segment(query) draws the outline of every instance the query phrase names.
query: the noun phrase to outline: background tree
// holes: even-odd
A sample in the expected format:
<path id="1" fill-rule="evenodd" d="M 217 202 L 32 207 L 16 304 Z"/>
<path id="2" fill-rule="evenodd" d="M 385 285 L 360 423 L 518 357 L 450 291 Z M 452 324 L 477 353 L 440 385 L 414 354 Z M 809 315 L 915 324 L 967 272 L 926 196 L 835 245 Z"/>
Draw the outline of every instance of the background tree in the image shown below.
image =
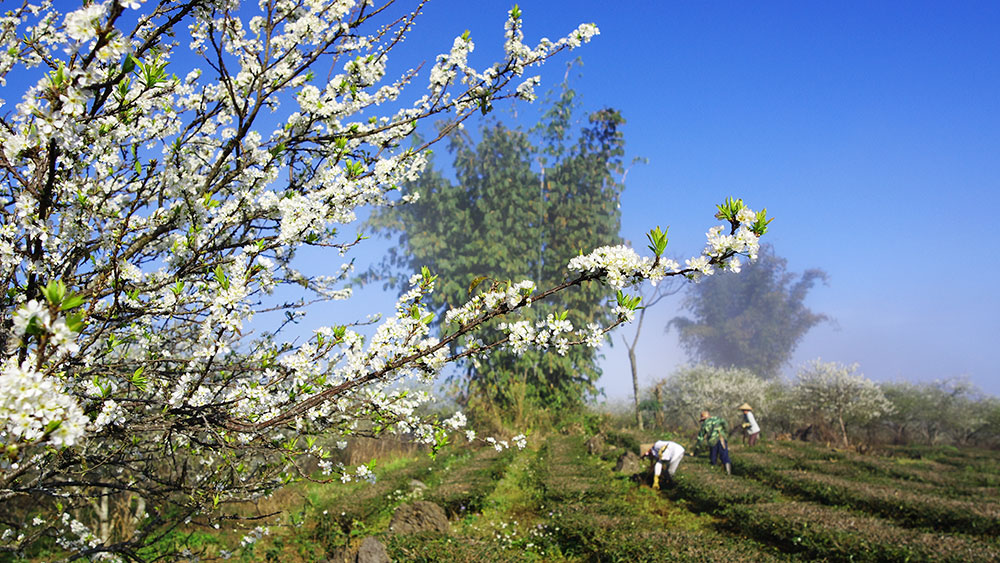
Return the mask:
<path id="1" fill-rule="evenodd" d="M 879 386 L 858 372 L 858 365 L 846 366 L 833 362 L 824 363 L 817 359 L 798 371 L 795 383 L 790 394 L 794 403 L 802 412 L 815 414 L 836 425 L 840 429 L 845 447 L 849 446 L 847 427 L 849 423 L 863 424 L 892 412 L 894 408 L 892 404 L 885 396 Z"/>
<path id="2" fill-rule="evenodd" d="M 894 405 L 894 411 L 885 417 L 883 422 L 894 432 L 894 439 L 900 443 L 906 443 L 918 437 L 927 444 L 945 442 L 963 445 L 976 437 L 985 435 L 994 399 L 985 396 L 966 379 L 957 378 L 923 383 L 901 382 L 886 383 L 881 386 L 886 396 Z"/>
<path id="3" fill-rule="evenodd" d="M 620 243 L 618 204 L 622 186 L 616 179 L 622 172 L 624 138 L 620 129 L 625 122 L 616 110 L 606 109 L 592 113 L 582 127 L 577 127 L 575 92 L 564 83 L 559 96 L 546 110 L 539 124 L 530 133 L 495 122 L 482 127 L 478 142 L 465 132 L 452 133 L 449 144 L 456 180 L 454 184 L 437 169 L 424 175 L 409 188 L 421 194 L 416 203 L 381 211 L 371 222 L 387 236 L 399 236 L 382 268 L 384 272 L 407 272 L 424 263 L 448 280 L 432 296 L 432 305 L 438 312 L 468 299 L 472 285 L 494 283 L 484 275 L 514 278 L 532 277 L 544 284 L 558 284 L 566 278 L 562 265 L 585 248 Z M 462 402 L 476 401 L 482 407 L 492 406 L 515 415 L 527 405 L 558 408 L 576 405 L 593 390 L 599 374 L 594 347 L 571 349 L 564 355 L 544 351 L 521 354 L 499 353 L 467 363 L 457 384 Z M 601 289 L 593 286 L 533 308 L 529 315 L 536 320 L 565 313 L 575 326 L 607 322 L 610 316 Z"/>
<path id="4" fill-rule="evenodd" d="M 816 281 L 827 281 L 826 273 L 818 269 L 810 269 L 798 276 L 786 271 L 787 261 L 775 254 L 772 245 L 761 245 L 759 260 L 745 266 L 739 276 L 726 272 L 705 278 L 689 288 L 683 305 L 692 317 L 675 317 L 666 328 L 677 328 L 681 345 L 693 359 L 722 367 L 734 366 L 749 369 L 766 378 L 776 377 L 804 335 L 817 324 L 828 319 L 826 315 L 812 312 L 803 302 Z"/>
<path id="5" fill-rule="evenodd" d="M 704 364 L 689 366 L 683 366 L 653 387 L 659 387 L 661 396 L 659 408 L 672 415 L 674 424 L 696 425 L 700 411 L 707 410 L 716 415 L 733 421 L 740 413 L 735 408 L 743 402 L 749 402 L 758 414 L 767 412 L 770 389 L 774 385 L 746 369 L 736 368 L 721 368 Z"/>

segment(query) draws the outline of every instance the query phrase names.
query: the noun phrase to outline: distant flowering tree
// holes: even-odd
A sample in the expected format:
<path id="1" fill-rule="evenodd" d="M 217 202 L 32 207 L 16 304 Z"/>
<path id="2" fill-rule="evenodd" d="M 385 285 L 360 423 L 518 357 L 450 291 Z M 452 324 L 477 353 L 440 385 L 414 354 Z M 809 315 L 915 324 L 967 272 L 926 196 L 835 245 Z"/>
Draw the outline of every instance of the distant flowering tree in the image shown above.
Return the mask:
<path id="1" fill-rule="evenodd" d="M 847 431 L 847 421 L 863 423 L 893 412 L 894 408 L 877 384 L 857 372 L 858 364 L 847 366 L 834 362 L 823 362 L 818 359 L 803 367 L 797 374 L 797 378 L 791 392 L 798 409 L 819 414 L 838 425 L 841 431 L 845 447 L 849 446 Z"/>
<path id="2" fill-rule="evenodd" d="M 67 558 L 138 560 L 178 524 L 222 526 L 234 520 L 226 504 L 260 497 L 295 479 L 372 479 L 370 465 L 349 468 L 333 463 L 328 447 L 356 434 L 406 433 L 423 443 L 440 444 L 463 426 L 464 416 L 440 420 L 417 415 L 424 396 L 404 391 L 399 382 L 432 379 L 444 365 L 468 354 L 584 342 L 630 318 L 637 303 L 624 291 L 644 279 L 699 275 L 755 252 L 768 220 L 733 199 L 719 207 L 730 234 L 712 230 L 709 249 L 685 268 L 661 258 L 667 240 L 652 232 L 654 258 L 642 258 L 627 248 L 604 248 L 572 260 L 566 282 L 540 291 L 529 281 L 484 287 L 467 303 L 447 313 L 448 331 L 431 338 L 426 298 L 437 278 L 427 269 L 413 276 L 394 313 L 363 338 L 350 321 L 316 329 L 308 339 L 283 335 L 282 328 L 317 301 L 350 297 L 340 284 L 349 269 L 333 267 L 333 276 L 306 276 L 295 267 L 299 250 L 336 262 L 362 240 L 338 231 L 363 207 L 389 204 L 388 193 L 421 174 L 428 144 L 404 144 L 420 121 L 436 116 L 458 123 L 502 98 L 530 99 L 537 77 L 521 78 L 527 68 L 590 39 L 598 29 L 584 24 L 560 41 L 525 45 L 516 6 L 507 21 L 504 60 L 481 71 L 469 65 L 472 40 L 465 34 L 431 64 L 426 91 L 408 104 L 400 99 L 402 88 L 416 80 L 416 70 L 387 80 L 387 56 L 412 26 L 418 12 L 395 14 L 393 2 L 263 0 L 255 7 L 230 0 L 160 1 L 141 13 L 142 0 L 105 0 L 60 14 L 52 1 L 12 8 L 0 18 L 0 75 L 5 111 L 0 120 L 0 214 L 0 551 L 24 553 L 44 541 L 62 548 Z M 596 280 L 619 289 L 615 320 L 607 326 L 579 329 L 556 317 L 525 326 L 516 315 L 539 299 Z M 492 319 L 511 315 L 506 334 L 459 354 L 448 353 L 450 343 Z M 247 545 L 265 533 L 259 528 L 244 538 Z"/>
<path id="3" fill-rule="evenodd" d="M 757 412 L 766 411 L 769 388 L 773 385 L 748 370 L 736 368 L 720 368 L 704 364 L 680 367 L 675 372 L 658 384 L 661 396 L 661 408 L 678 416 L 683 420 L 697 421 L 699 413 L 704 410 L 708 410 L 714 415 L 731 418 L 738 414 L 736 407 L 745 402 L 750 403 Z"/>

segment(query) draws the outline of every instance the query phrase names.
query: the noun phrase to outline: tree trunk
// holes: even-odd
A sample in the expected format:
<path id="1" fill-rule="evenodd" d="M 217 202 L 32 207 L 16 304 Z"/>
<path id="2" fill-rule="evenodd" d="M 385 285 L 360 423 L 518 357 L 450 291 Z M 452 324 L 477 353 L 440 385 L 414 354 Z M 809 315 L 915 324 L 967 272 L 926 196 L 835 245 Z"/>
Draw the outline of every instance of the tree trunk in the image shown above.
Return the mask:
<path id="1" fill-rule="evenodd" d="M 631 368 L 632 379 L 633 385 L 635 414 L 637 426 L 640 431 L 644 430 L 643 420 L 641 414 L 638 395 L 639 389 L 637 363 L 634 347 L 629 347 L 628 352 Z"/>
<path id="2" fill-rule="evenodd" d="M 842 414 L 838 414 L 838 418 L 840 426 L 842 431 L 844 443 L 844 448 L 849 448 L 849 443 L 846 428 Z"/>

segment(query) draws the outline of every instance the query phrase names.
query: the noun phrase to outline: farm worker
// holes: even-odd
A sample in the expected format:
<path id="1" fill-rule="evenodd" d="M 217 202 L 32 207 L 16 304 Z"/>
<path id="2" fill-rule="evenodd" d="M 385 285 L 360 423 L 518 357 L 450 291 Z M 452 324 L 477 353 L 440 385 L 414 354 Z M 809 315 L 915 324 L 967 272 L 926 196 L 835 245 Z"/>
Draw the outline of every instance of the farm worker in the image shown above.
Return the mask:
<path id="1" fill-rule="evenodd" d="M 685 449 L 679 444 L 672 441 L 661 440 L 656 442 L 643 453 L 643 457 L 647 457 L 653 460 L 653 470 L 654 474 L 653 483 L 653 489 L 659 489 L 659 478 L 661 474 L 663 464 L 667 464 L 667 483 L 672 482 L 675 473 L 684 455 Z"/>
<path id="2" fill-rule="evenodd" d="M 726 438 L 728 425 L 721 417 L 712 417 L 708 411 L 702 411 L 700 415 L 701 425 L 693 451 L 697 453 L 704 443 L 708 443 L 711 465 L 715 465 L 717 459 L 721 458 L 727 474 L 731 474 L 731 465 Z"/>
<path id="3" fill-rule="evenodd" d="M 744 438 L 751 447 L 755 445 L 758 439 L 760 431 L 760 428 L 752 411 L 752 407 L 747 403 L 744 403 L 737 408 L 743 412 L 743 421 L 742 426 L 744 433 Z"/>

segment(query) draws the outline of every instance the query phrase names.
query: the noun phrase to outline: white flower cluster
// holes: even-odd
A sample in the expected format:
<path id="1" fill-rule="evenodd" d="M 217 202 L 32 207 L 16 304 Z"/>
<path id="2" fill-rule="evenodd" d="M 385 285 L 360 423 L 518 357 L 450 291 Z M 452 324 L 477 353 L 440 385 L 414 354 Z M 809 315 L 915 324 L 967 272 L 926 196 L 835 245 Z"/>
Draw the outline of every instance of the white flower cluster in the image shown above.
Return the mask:
<path id="1" fill-rule="evenodd" d="M 498 452 L 502 452 L 505 450 L 510 448 L 510 442 L 513 442 L 516 447 L 520 450 L 523 450 L 527 445 L 527 437 L 523 434 L 519 434 L 513 437 L 510 441 L 504 440 L 499 440 L 493 437 L 487 437 L 484 441 L 494 448 Z M 474 438 L 469 438 L 470 442 Z"/>
<path id="2" fill-rule="evenodd" d="M 588 254 L 575 257 L 569 261 L 567 268 L 571 271 L 584 273 L 605 272 L 607 284 L 619 291 L 628 285 L 647 279 L 655 284 L 667 275 L 688 271 L 689 277 L 696 280 L 703 276 L 715 274 L 713 261 L 728 255 L 724 266 L 735 273 L 741 270 L 740 254 L 756 261 L 759 250 L 759 238 L 750 228 L 756 220 L 756 213 L 744 206 L 737 214 L 738 228 L 731 234 L 725 234 L 726 226 L 718 225 L 707 232 L 707 244 L 701 255 L 687 259 L 683 269 L 676 261 L 660 257 L 659 262 L 647 257 L 641 257 L 632 249 L 624 245 L 600 247 Z"/>
<path id="3" fill-rule="evenodd" d="M 355 468 L 353 474 L 347 471 L 343 464 L 338 464 L 338 469 L 341 474 L 340 481 L 343 483 L 347 483 L 356 480 L 362 480 L 372 484 L 376 483 L 377 477 L 368 465 L 360 465 Z"/>
<path id="4" fill-rule="evenodd" d="M 76 340 L 76 333 L 71 330 L 63 317 L 57 316 L 53 319 L 48 308 L 45 303 L 32 299 L 17 310 L 13 316 L 14 336 L 23 337 L 32 323 L 47 334 L 47 342 L 54 347 L 53 353 L 56 358 L 60 358 L 74 354 L 79 351 L 79 346 Z M 8 344 L 16 345 L 17 341 L 13 340 Z"/>
<path id="5" fill-rule="evenodd" d="M 529 280 L 524 280 L 503 289 L 487 291 L 476 295 L 468 302 L 460 307 L 447 311 L 445 317 L 445 323 L 457 323 L 461 325 L 467 324 L 475 321 L 483 315 L 494 311 L 503 304 L 509 311 L 523 304 L 530 307 L 531 302 L 530 297 L 535 289 L 535 283 Z"/>
<path id="6" fill-rule="evenodd" d="M 585 339 L 586 345 L 593 348 L 597 348 L 601 346 L 604 340 L 604 331 L 600 325 L 596 323 L 588 323 Z"/>
<path id="7" fill-rule="evenodd" d="M 451 429 L 456 431 L 461 429 L 465 427 L 467 423 L 467 419 L 465 415 L 460 411 L 444 421 L 445 426 Z"/>
<path id="8" fill-rule="evenodd" d="M 75 42 L 81 42 L 89 40 L 96 37 L 100 22 L 104 15 L 108 6 L 109 2 L 105 1 L 100 3 L 96 2 L 67 14 L 64 19 L 64 23 L 66 35 Z"/>
<path id="9" fill-rule="evenodd" d="M 502 452 L 510 447 L 508 442 L 505 440 L 498 440 L 493 437 L 488 437 L 484 440 L 489 444 L 498 452 Z"/>
<path id="10" fill-rule="evenodd" d="M 567 266 L 568 270 L 578 272 L 606 272 L 606 282 L 612 287 L 619 290 L 641 278 L 649 279 L 655 283 L 664 276 L 666 271 L 677 271 L 677 264 L 670 260 L 661 260 L 657 267 L 653 267 L 654 261 L 647 257 L 641 257 L 632 249 L 624 245 L 598 247 L 589 254 L 575 257 L 570 260 Z"/>
<path id="11" fill-rule="evenodd" d="M 748 256 L 751 261 L 756 260 L 759 249 L 759 239 L 750 229 L 748 225 L 753 225 L 752 221 L 748 223 L 741 223 L 734 234 L 724 234 L 725 227 L 721 225 L 714 227 L 708 231 L 706 248 L 703 255 L 710 258 L 722 256 L 728 253 L 742 254 Z M 754 216 L 753 212 L 747 208 L 743 208 L 738 215 L 745 218 L 745 211 Z M 735 266 L 727 264 L 730 269 L 739 272 L 739 263 L 737 259 Z"/>
<path id="12" fill-rule="evenodd" d="M 93 548 L 100 544 L 100 539 L 84 524 L 67 513 L 63 513 L 61 520 L 63 527 L 67 528 L 72 537 L 62 536 L 57 537 L 57 541 L 63 548 L 78 550 L 84 548 Z"/>
<path id="13" fill-rule="evenodd" d="M 506 41 L 504 47 L 509 60 L 515 65 L 515 74 L 520 75 L 523 71 L 524 67 L 545 59 L 555 52 L 565 48 L 574 49 L 585 43 L 589 42 L 594 36 L 599 35 L 599 30 L 595 24 L 582 24 L 575 30 L 567 36 L 555 42 L 551 41 L 547 38 L 541 39 L 538 45 L 533 49 L 523 43 L 524 37 L 519 9 L 515 7 L 509 13 L 509 17 L 505 24 L 505 33 Z"/>
<path id="14" fill-rule="evenodd" d="M 512 440 L 519 450 L 523 450 L 527 445 L 527 437 L 523 434 L 518 434 L 512 438 Z"/>
<path id="15" fill-rule="evenodd" d="M 257 526 L 255 529 L 243 536 L 240 543 L 242 547 L 246 547 L 256 543 L 265 536 L 269 534 L 269 527 Z"/>
<path id="16" fill-rule="evenodd" d="M 47 443 L 55 447 L 71 446 L 81 439 L 84 434 L 88 420 L 75 400 L 63 391 L 57 378 L 44 375 L 26 364 L 19 365 L 11 357 L 0 369 L 0 443 L 8 444 L 31 443 L 41 439 L 48 433 Z"/>
<path id="17" fill-rule="evenodd" d="M 533 346 L 543 350 L 553 347 L 559 355 L 565 355 L 569 348 L 569 340 L 565 335 L 573 332 L 574 328 L 570 321 L 558 318 L 552 314 L 548 314 L 546 319 L 533 324 L 527 320 L 522 320 L 511 323 L 503 323 L 499 325 L 500 330 L 507 331 L 509 340 L 507 346 L 516 354 L 523 354 L 528 348 Z"/>

